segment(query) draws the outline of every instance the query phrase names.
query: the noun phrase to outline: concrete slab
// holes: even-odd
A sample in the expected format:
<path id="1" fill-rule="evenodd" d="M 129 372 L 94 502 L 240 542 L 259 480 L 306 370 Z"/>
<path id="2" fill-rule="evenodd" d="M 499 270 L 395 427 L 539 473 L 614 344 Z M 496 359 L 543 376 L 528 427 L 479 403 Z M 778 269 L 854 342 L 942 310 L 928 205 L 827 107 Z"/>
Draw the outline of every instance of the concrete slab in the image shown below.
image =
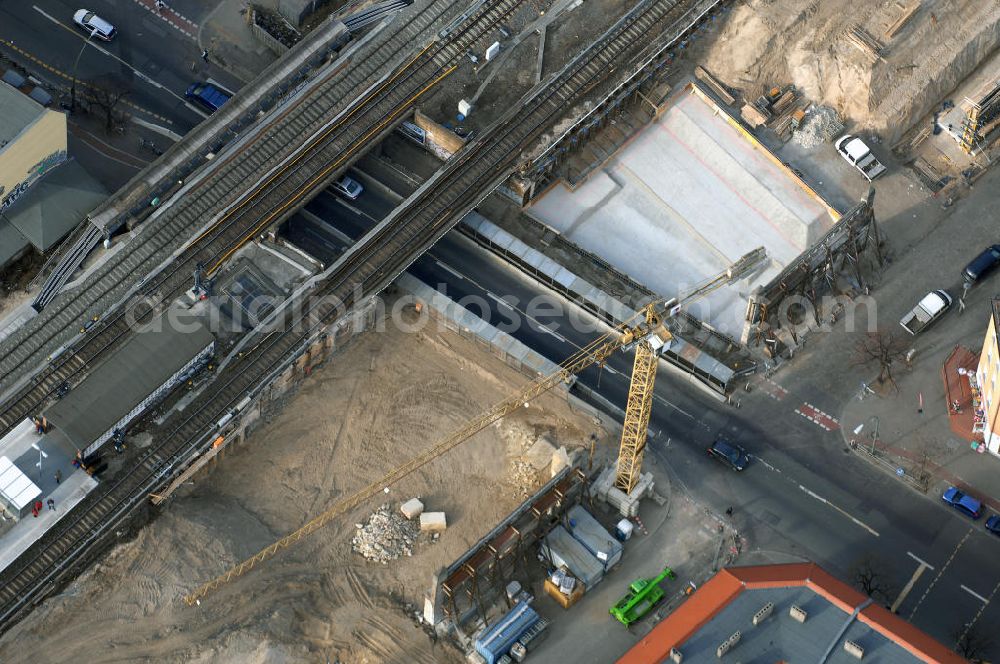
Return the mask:
<path id="1" fill-rule="evenodd" d="M 562 186 L 554 188 L 533 205 L 529 212 L 579 245 L 596 254 L 652 290 L 669 298 L 723 271 L 745 253 L 764 245 L 772 262 L 751 279 L 718 290 L 692 307 L 691 312 L 727 334 L 739 336 L 747 295 L 754 286 L 768 280 L 834 224 L 825 203 L 788 175 L 767 152 L 746 138 L 710 105 L 683 89 L 672 95 L 660 120 L 638 135 L 607 167 L 573 192 Z"/>

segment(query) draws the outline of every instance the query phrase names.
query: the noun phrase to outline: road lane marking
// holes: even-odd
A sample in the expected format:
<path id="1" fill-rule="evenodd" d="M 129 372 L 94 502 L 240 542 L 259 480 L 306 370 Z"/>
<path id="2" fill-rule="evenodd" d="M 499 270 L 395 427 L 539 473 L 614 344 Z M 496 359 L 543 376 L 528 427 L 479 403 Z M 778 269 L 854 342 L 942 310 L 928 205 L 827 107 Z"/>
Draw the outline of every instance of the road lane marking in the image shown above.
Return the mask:
<path id="1" fill-rule="evenodd" d="M 777 473 L 781 473 L 781 470 L 773 466 L 760 457 L 753 454 L 752 459 L 762 464 L 767 468 L 772 471 Z"/>
<path id="2" fill-rule="evenodd" d="M 989 601 L 986 598 L 972 590 L 963 584 L 959 586 L 968 593 L 985 604 Z"/>
<path id="3" fill-rule="evenodd" d="M 971 621 L 966 626 L 965 630 L 956 642 L 956 647 L 966 638 L 970 631 L 974 627 L 997 592 L 1000 588 L 1000 581 L 994 587 L 989 596 L 983 603 Z"/>
<path id="4" fill-rule="evenodd" d="M 880 536 L 878 532 L 863 522 L 859 520 L 838 506 L 807 488 L 803 485 L 799 484 L 799 489 L 820 502 L 825 504 L 849 519 L 857 525 L 861 527 L 877 537 Z"/>
<path id="5" fill-rule="evenodd" d="M 535 321 L 537 326 L 543 331 L 553 336 L 561 341 L 565 342 L 567 341 L 563 336 L 539 322 Z"/>
<path id="6" fill-rule="evenodd" d="M 133 0 L 136 4 L 152 13 L 192 40 L 198 41 L 196 35 L 184 28 L 169 17 L 165 12 L 172 14 L 179 20 L 186 21 L 196 32 L 198 29 L 198 25 L 168 5 L 161 11 L 155 9 L 155 1 L 152 6 L 146 4 L 141 0 Z"/>
<path id="7" fill-rule="evenodd" d="M 458 272 L 449 266 L 439 260 L 435 260 L 435 262 L 439 267 L 448 272 L 454 276 L 460 279 L 465 279 L 464 275 Z"/>
<path id="8" fill-rule="evenodd" d="M 934 571 L 935 567 L 931 565 L 914 554 L 908 550 L 907 555 L 920 564 L 928 568 L 932 571 Z"/>
<path id="9" fill-rule="evenodd" d="M 928 567 L 927 565 L 921 562 L 905 586 L 900 592 L 896 599 L 890 608 L 890 612 L 895 614 L 902 603 L 912 590 L 917 581 Z"/>
<path id="10" fill-rule="evenodd" d="M 827 431 L 834 431 L 840 428 L 838 419 L 826 413 L 807 402 L 805 402 L 793 411 L 802 416 Z"/>
<path id="11" fill-rule="evenodd" d="M 514 311 L 514 307 L 505 300 L 491 292 L 487 291 L 487 296 L 497 302 L 501 306 L 503 306 Z"/>
<path id="12" fill-rule="evenodd" d="M 974 531 L 971 527 L 963 538 L 959 542 L 954 549 L 939 573 L 935 577 L 926 589 L 924 593 L 911 612 L 909 619 L 912 622 L 917 611 L 923 602 L 954 559 L 958 552 Z"/>
<path id="13" fill-rule="evenodd" d="M 688 417 L 688 418 L 695 419 L 694 416 L 673 403 L 668 401 L 661 396 L 654 393 L 654 400 L 659 402 L 665 406 L 672 408 L 676 411 Z M 705 429 L 708 429 L 707 425 Z"/>

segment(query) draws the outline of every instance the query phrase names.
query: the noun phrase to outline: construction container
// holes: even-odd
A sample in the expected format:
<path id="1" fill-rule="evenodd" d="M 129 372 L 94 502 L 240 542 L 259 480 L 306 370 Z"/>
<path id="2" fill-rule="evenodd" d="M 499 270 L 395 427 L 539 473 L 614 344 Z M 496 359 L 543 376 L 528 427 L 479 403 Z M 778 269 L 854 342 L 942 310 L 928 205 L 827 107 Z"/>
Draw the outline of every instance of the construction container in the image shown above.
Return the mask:
<path id="1" fill-rule="evenodd" d="M 559 603 L 562 608 L 567 609 L 577 602 L 584 594 L 584 587 L 582 583 L 578 583 L 570 595 L 567 595 L 561 592 L 558 586 L 549 579 L 546 579 L 543 585 L 544 589 L 549 596 Z"/>
<path id="2" fill-rule="evenodd" d="M 618 563 L 621 559 L 623 551 L 623 545 L 616 539 L 587 511 L 581 505 L 576 505 L 567 512 L 569 531 L 573 537 L 583 545 L 601 564 L 605 572 Z"/>
<path id="3" fill-rule="evenodd" d="M 475 641 L 476 652 L 485 660 L 486 664 L 497 664 L 501 658 L 508 654 L 512 645 L 532 626 L 539 620 L 538 614 L 526 603 L 519 603 L 495 624 L 484 631 Z"/>
<path id="4" fill-rule="evenodd" d="M 520 645 L 519 650 L 523 650 L 525 654 L 530 652 L 536 648 L 544 639 L 548 634 L 549 621 L 541 617 L 537 622 L 528 629 L 518 640 L 515 646 Z M 514 646 L 512 646 L 512 658 L 514 654 Z M 519 661 L 523 661 L 523 657 Z"/>
<path id="5" fill-rule="evenodd" d="M 604 568 L 597 558 L 592 554 L 562 526 L 556 526 L 545 538 L 541 546 L 541 552 L 543 556 L 547 557 L 555 568 L 564 567 L 575 577 L 584 584 L 586 590 L 593 588 L 603 577 Z"/>

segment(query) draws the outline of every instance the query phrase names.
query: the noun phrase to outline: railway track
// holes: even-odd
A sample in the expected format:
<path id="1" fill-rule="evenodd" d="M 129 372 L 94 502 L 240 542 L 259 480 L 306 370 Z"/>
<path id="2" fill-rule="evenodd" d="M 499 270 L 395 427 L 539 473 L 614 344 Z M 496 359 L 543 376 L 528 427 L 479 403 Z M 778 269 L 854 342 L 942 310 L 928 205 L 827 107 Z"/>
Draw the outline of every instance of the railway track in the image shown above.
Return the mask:
<path id="1" fill-rule="evenodd" d="M 189 462 L 194 455 L 209 446 L 218 422 L 269 384 L 319 332 L 340 316 L 342 310 L 327 303 L 331 297 L 351 305 L 357 293 L 367 297 L 380 291 L 430 245 L 512 172 L 523 151 L 585 93 L 630 59 L 651 32 L 671 31 L 676 42 L 721 0 L 645 0 L 616 24 L 604 37 L 564 69 L 550 85 L 522 101 L 520 109 L 512 109 L 496 125 L 467 146 L 395 212 L 350 249 L 330 271 L 309 306 L 287 309 L 285 324 L 254 337 L 255 342 L 218 375 L 196 402 L 170 420 L 171 427 L 156 446 L 145 452 L 135 469 L 113 483 L 99 486 L 85 504 L 63 519 L 0 577 L 0 630 L 6 630 L 32 603 L 42 598 L 92 547 L 119 526 L 130 513 Z"/>
<path id="2" fill-rule="evenodd" d="M 107 355 L 129 335 L 134 323 L 150 318 L 160 304 L 172 301 L 192 285 L 192 274 L 201 265 L 211 275 L 248 239 L 293 213 L 335 177 L 374 138 L 386 130 L 466 52 L 477 41 L 516 10 L 523 0 L 503 0 L 485 5 L 465 22 L 467 26 L 444 40 L 434 42 L 390 76 L 364 92 L 355 103 L 318 126 L 299 151 L 274 164 L 262 175 L 232 156 L 233 168 L 227 169 L 222 181 L 233 186 L 232 177 L 242 182 L 252 175 L 256 181 L 244 195 L 231 201 L 221 217 L 166 268 L 145 278 L 137 292 L 101 320 L 87 322 L 92 326 L 78 342 L 61 351 L 5 401 L 0 412 L 0 437 L 23 419 L 37 413 L 60 386 L 81 376 L 89 366 Z M 198 206 L 182 201 L 175 221 L 186 229 Z M 315 107 L 301 126 L 313 127 L 317 117 Z M 158 231 L 157 237 L 173 235 L 173 226 Z"/>
<path id="3" fill-rule="evenodd" d="M 424 11 L 392 24 L 393 33 L 377 46 L 357 55 L 347 67 L 330 71 L 309 95 L 288 104 L 279 111 L 280 127 L 260 132 L 237 152 L 221 155 L 215 161 L 215 171 L 141 227 L 126 249 L 128 253 L 100 268 L 85 290 L 81 289 L 59 296 L 33 321 L 0 343 L 0 393 L 10 390 L 19 377 L 43 364 L 48 356 L 75 337 L 82 325 L 120 301 L 145 277 L 161 268 L 165 260 L 221 209 L 227 206 L 251 182 L 300 147 L 303 139 L 315 133 L 334 113 L 347 109 L 386 71 L 395 69 L 415 52 L 415 45 L 427 44 L 435 37 L 437 30 L 458 9 L 459 1 L 430 2 Z"/>

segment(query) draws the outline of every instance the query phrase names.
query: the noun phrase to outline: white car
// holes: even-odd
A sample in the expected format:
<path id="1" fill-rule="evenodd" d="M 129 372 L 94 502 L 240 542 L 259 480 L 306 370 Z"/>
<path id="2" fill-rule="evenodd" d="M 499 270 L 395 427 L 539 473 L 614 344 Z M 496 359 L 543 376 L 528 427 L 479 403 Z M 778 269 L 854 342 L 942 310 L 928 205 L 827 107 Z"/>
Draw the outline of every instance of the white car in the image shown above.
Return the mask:
<path id="1" fill-rule="evenodd" d="M 835 147 L 844 159 L 864 175 L 867 180 L 872 181 L 886 171 L 886 167 L 880 163 L 862 139 L 846 133 L 835 142 Z"/>
<path id="2" fill-rule="evenodd" d="M 117 33 L 116 28 L 109 22 L 97 15 L 92 11 L 84 9 L 79 9 L 73 14 L 73 19 L 76 24 L 90 35 L 107 42 L 111 41 Z"/>
<path id="3" fill-rule="evenodd" d="M 332 189 L 350 200 L 356 200 L 364 190 L 363 186 L 355 180 L 346 175 L 332 185 Z"/>

